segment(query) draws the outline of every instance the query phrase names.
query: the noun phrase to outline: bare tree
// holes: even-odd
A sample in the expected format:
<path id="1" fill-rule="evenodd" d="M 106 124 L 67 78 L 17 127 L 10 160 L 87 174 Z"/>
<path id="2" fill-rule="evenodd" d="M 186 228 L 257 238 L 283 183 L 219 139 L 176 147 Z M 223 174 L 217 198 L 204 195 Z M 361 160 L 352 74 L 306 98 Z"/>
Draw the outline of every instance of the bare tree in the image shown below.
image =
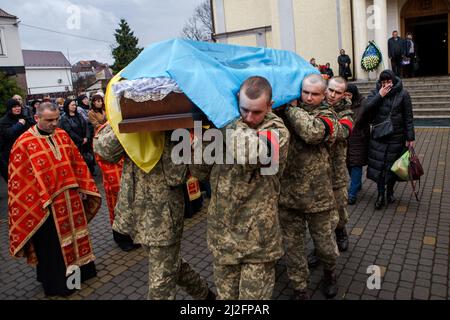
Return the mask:
<path id="1" fill-rule="evenodd" d="M 196 7 L 193 14 L 191 18 L 189 18 L 182 30 L 182 37 L 193 40 L 200 41 L 210 41 L 211 39 L 213 30 L 211 14 L 210 1 L 206 0 Z"/>

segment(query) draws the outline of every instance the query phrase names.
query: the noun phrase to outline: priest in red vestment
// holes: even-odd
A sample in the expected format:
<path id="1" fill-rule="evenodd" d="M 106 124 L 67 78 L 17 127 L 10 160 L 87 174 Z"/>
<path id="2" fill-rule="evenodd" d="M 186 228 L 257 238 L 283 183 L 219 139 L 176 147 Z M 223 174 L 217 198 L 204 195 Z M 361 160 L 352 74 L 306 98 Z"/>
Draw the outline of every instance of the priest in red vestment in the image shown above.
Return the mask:
<path id="1" fill-rule="evenodd" d="M 81 282 L 96 275 L 93 250 L 88 228 L 88 223 L 100 209 L 101 197 L 91 174 L 82 156 L 68 134 L 63 130 L 58 128 L 59 110 L 50 103 L 43 103 L 37 109 L 35 117 L 37 123 L 18 138 L 11 151 L 9 166 L 8 197 L 10 252 L 13 257 L 26 257 L 28 262 L 37 266 L 37 280 L 42 282 L 46 295 L 69 295 L 75 290 L 68 286 L 68 277 L 74 265 L 80 268 Z"/>

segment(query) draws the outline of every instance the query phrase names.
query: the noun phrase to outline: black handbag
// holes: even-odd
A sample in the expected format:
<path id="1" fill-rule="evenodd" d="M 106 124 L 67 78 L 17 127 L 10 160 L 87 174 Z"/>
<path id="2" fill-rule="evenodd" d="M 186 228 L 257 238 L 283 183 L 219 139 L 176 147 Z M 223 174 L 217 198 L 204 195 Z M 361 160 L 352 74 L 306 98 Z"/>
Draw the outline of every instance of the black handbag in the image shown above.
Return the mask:
<path id="1" fill-rule="evenodd" d="M 391 118 L 392 111 L 395 105 L 396 99 L 397 101 L 397 96 L 395 96 L 390 112 L 388 118 L 384 121 L 380 123 L 376 124 L 372 126 L 372 136 L 374 140 L 379 139 L 389 135 L 393 133 L 394 129 Z"/>
<path id="2" fill-rule="evenodd" d="M 379 139 L 389 135 L 393 133 L 394 131 L 393 125 L 391 120 L 389 116 L 388 120 L 382 122 L 378 124 L 372 126 L 372 136 L 374 140 Z"/>

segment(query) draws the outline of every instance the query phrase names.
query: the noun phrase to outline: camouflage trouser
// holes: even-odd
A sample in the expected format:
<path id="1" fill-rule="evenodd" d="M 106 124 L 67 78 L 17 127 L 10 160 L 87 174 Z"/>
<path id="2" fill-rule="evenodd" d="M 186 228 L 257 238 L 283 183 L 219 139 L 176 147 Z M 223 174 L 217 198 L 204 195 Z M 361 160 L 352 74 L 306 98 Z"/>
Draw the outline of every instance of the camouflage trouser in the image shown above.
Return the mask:
<path id="1" fill-rule="evenodd" d="M 348 204 L 348 191 L 346 187 L 344 187 L 334 190 L 333 190 L 337 207 L 337 212 L 339 219 L 338 218 L 338 223 L 336 227 L 340 229 L 344 228 L 347 223 L 349 220 L 349 216 L 347 208 Z"/>
<path id="2" fill-rule="evenodd" d="M 288 276 L 293 283 L 295 289 L 300 290 L 306 289 L 308 284 L 309 274 L 306 251 L 306 230 L 307 224 L 316 250 L 317 255 L 324 265 L 324 269 L 334 271 L 336 266 L 336 260 L 339 254 L 334 235 L 333 220 L 336 216 L 335 211 L 333 210 L 323 212 L 307 214 L 301 212 L 280 207 L 279 209 L 280 221 L 283 233 L 283 238 L 287 260 L 287 270 Z"/>
<path id="3" fill-rule="evenodd" d="M 223 300 L 267 300 L 271 299 L 275 282 L 275 262 L 270 262 L 266 263 L 246 263 L 234 265 L 222 265 L 214 263 L 214 274 L 215 282 L 218 294 L 218 299 Z"/>
<path id="4" fill-rule="evenodd" d="M 169 246 L 151 246 L 145 248 L 149 255 L 149 285 L 148 300 L 174 300 L 176 295 L 176 284 L 181 287 L 190 295 L 195 299 L 202 299 L 206 298 L 209 289 L 205 280 L 201 278 L 199 274 L 191 268 L 189 264 L 181 258 L 180 251 L 180 243 Z"/>

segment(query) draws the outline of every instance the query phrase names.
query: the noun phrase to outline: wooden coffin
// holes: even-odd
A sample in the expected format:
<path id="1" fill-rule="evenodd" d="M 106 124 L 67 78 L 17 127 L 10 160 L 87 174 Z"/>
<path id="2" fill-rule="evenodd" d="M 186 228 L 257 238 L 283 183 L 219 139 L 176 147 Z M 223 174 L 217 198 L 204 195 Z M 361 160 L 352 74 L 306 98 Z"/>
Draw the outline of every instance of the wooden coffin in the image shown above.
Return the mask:
<path id="1" fill-rule="evenodd" d="M 185 94 L 172 92 L 163 99 L 159 101 L 134 102 L 134 100 L 121 97 L 120 102 L 120 106 L 123 120 L 119 124 L 119 132 L 124 133 L 173 130 L 180 128 L 193 128 L 195 120 L 201 120 L 206 121 L 206 117 L 197 106 L 195 106 Z"/>

